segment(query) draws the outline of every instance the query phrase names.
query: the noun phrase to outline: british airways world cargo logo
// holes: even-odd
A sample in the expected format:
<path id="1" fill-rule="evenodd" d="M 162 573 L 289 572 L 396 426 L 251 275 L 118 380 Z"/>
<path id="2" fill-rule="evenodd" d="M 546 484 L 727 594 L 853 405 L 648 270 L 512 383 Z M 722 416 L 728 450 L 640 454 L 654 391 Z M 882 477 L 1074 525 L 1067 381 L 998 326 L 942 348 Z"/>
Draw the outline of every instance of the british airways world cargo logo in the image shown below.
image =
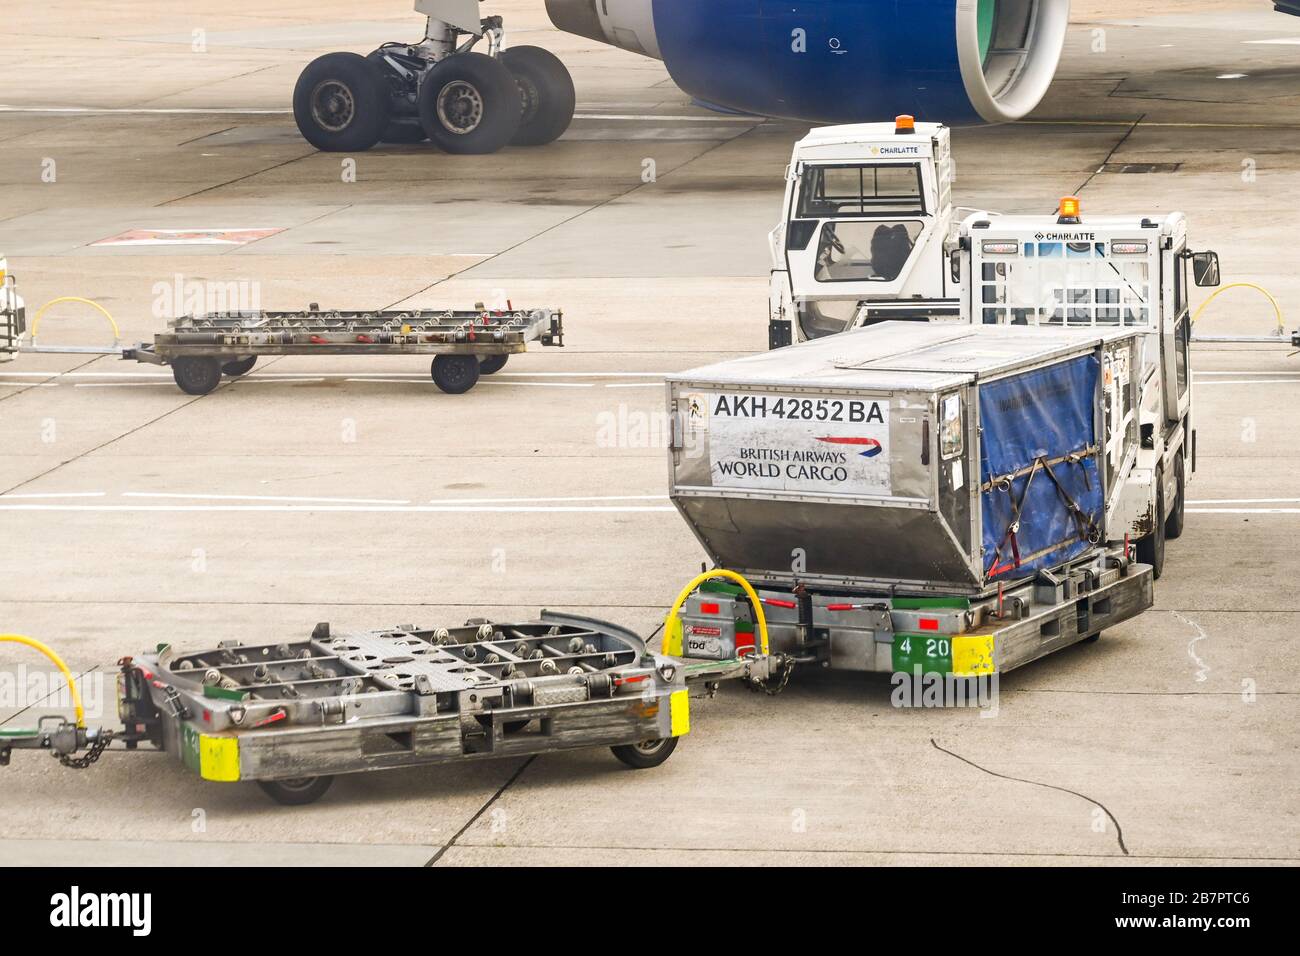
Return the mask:
<path id="1" fill-rule="evenodd" d="M 824 436 L 816 438 L 818 441 L 831 444 L 839 444 L 862 447 L 853 449 L 862 457 L 874 457 L 880 454 L 882 450 L 882 445 L 877 439 L 866 437 L 842 436 Z"/>
<path id="2" fill-rule="evenodd" d="M 709 394 L 707 427 L 711 482 L 714 487 L 855 495 L 890 495 L 891 489 L 889 451 L 890 423 L 888 401 L 848 396 L 820 396 L 786 395 L 744 391 Z"/>

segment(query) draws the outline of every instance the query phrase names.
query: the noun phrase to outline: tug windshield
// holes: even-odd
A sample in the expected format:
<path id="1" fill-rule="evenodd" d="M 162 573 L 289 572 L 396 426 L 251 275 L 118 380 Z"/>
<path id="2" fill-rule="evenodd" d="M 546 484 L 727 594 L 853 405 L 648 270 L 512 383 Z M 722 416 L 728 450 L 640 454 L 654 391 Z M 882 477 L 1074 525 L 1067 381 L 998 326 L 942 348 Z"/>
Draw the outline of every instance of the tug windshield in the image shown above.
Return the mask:
<path id="1" fill-rule="evenodd" d="M 805 167 L 801 175 L 797 219 L 813 219 L 855 217 L 906 212 L 916 215 L 924 214 L 920 165 L 915 163 L 874 165 L 810 165 Z"/>

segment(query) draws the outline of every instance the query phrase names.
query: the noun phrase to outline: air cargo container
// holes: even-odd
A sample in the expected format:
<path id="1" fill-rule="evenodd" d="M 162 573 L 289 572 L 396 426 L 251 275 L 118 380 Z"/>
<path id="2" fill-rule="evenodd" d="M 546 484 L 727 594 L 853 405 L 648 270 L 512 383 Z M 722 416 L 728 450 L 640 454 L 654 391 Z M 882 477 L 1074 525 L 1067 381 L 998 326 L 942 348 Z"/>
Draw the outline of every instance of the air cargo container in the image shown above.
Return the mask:
<path id="1" fill-rule="evenodd" d="M 713 563 L 754 581 L 765 611 L 773 651 L 846 669 L 877 671 L 922 668 L 968 676 L 1010 669 L 1138 614 L 1152 603 L 1151 567 L 1135 562 L 1123 532 L 1110 533 L 1110 516 L 1138 453 L 1138 334 L 1132 329 L 1053 330 L 1037 328 L 887 322 L 777 351 L 757 354 L 669 376 L 671 497 Z M 756 609 L 726 584 L 697 591 L 670 630 L 665 652 L 726 659 L 747 641 Z"/>

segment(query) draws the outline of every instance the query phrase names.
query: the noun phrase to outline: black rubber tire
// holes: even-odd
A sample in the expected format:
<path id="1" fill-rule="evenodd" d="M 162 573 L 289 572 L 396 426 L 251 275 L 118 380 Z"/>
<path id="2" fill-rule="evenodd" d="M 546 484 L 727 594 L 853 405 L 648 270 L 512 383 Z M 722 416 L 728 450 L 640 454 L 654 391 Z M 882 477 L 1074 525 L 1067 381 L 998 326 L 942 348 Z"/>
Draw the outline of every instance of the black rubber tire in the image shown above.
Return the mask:
<path id="1" fill-rule="evenodd" d="M 190 395 L 198 396 L 208 394 L 220 384 L 222 376 L 222 367 L 216 358 L 204 356 L 205 357 L 184 357 L 175 359 L 172 363 L 174 381 L 182 391 Z"/>
<path id="2" fill-rule="evenodd" d="M 322 797 L 332 784 L 334 777 L 330 775 L 280 780 L 257 781 L 259 787 L 276 802 L 286 806 L 300 806 L 313 803 Z"/>
<path id="3" fill-rule="evenodd" d="M 1175 501 L 1165 525 L 1165 537 L 1170 540 L 1179 538 L 1183 533 L 1185 526 L 1185 489 L 1186 485 L 1184 456 L 1180 453 L 1175 460 Z"/>
<path id="4" fill-rule="evenodd" d="M 1087 644 L 1096 643 L 1100 638 L 1103 632 L 1098 632 L 1086 637 L 1081 640 L 1080 643 Z"/>
<path id="5" fill-rule="evenodd" d="M 612 746 L 611 750 L 615 757 L 626 765 L 634 769 L 648 769 L 659 766 L 669 758 L 675 749 L 679 738 L 669 737 L 651 741 L 646 741 L 639 744 Z"/>
<path id="6" fill-rule="evenodd" d="M 509 355 L 504 353 L 484 356 L 480 363 L 480 374 L 487 375 L 493 374 L 504 368 L 508 361 Z"/>
<path id="7" fill-rule="evenodd" d="M 480 372 L 480 365 L 478 357 L 474 355 L 452 354 L 436 355 L 431 364 L 431 376 L 436 385 L 443 391 L 449 394 L 462 394 L 468 391 L 477 383 Z"/>
<path id="8" fill-rule="evenodd" d="M 429 139 L 445 151 L 454 154 L 485 154 L 495 152 L 508 144 L 518 129 L 521 115 L 519 91 L 512 74 L 498 59 L 480 53 L 468 52 L 446 57 L 431 68 L 422 81 L 417 103 L 421 126 Z"/>
<path id="9" fill-rule="evenodd" d="M 378 143 L 389 123 L 388 80 L 374 63 L 355 53 L 338 52 L 324 55 L 310 62 L 298 79 L 293 96 L 294 117 L 301 134 L 310 144 L 323 151 L 364 151 Z"/>
<path id="10" fill-rule="evenodd" d="M 243 375 L 250 371 L 255 365 L 257 360 L 257 356 L 248 356 L 240 359 L 229 361 L 222 364 L 221 369 L 224 374 L 231 377 L 238 377 Z"/>
<path id="11" fill-rule="evenodd" d="M 398 122 L 394 121 L 389 123 L 381 137 L 381 142 L 385 144 L 418 144 L 424 142 L 427 138 L 425 132 L 417 122 Z"/>
<path id="12" fill-rule="evenodd" d="M 512 145 L 530 146 L 545 145 L 559 138 L 569 128 L 576 106 L 576 94 L 570 73 L 559 58 L 547 50 L 534 46 L 511 47 L 501 53 L 501 61 L 515 77 L 521 99 L 521 118 L 519 128 L 511 140 Z"/>
<path id="13" fill-rule="evenodd" d="M 1156 494 L 1154 527 L 1152 533 L 1137 541 L 1136 549 L 1138 561 L 1153 566 L 1153 579 L 1160 579 L 1165 561 L 1165 521 L 1162 516 L 1164 512 L 1163 476 L 1161 470 L 1156 471 Z"/>

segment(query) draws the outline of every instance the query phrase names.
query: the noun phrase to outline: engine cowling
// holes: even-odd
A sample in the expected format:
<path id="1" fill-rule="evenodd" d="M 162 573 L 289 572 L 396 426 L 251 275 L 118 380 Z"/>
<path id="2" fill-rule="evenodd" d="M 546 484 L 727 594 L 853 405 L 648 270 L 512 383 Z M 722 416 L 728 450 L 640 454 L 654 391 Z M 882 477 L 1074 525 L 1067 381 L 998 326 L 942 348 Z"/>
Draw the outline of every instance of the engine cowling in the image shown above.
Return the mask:
<path id="1" fill-rule="evenodd" d="M 708 104 L 732 110 L 820 123 L 843 123 L 885 120 L 903 112 L 950 124 L 1016 121 L 1037 106 L 1055 74 L 1067 27 L 1070 0 L 546 0 L 549 15 L 557 28 L 663 60 L 674 81 L 686 92 Z"/>

